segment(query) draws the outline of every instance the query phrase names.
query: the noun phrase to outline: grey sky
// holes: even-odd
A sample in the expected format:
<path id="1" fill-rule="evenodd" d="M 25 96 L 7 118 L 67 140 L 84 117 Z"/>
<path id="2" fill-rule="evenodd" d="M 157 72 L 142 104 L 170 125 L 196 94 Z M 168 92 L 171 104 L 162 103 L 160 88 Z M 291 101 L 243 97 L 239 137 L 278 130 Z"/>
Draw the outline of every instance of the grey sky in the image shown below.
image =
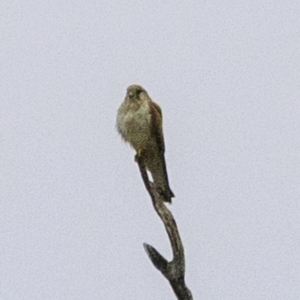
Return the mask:
<path id="1" fill-rule="evenodd" d="M 41 299 L 45 300 L 118 299 L 176 299 L 167 282 L 150 263 L 142 247 L 143 242 L 150 243 L 170 259 L 171 251 L 163 226 L 155 214 L 133 159 L 135 152 L 122 142 L 115 129 L 116 111 L 124 97 L 127 86 L 135 82 L 143 85 L 150 95 L 163 108 L 167 164 L 171 188 L 176 195 L 172 207 L 185 246 L 187 269 L 187 283 L 196 299 L 262 299 L 300 299 L 300 207 L 300 83 L 300 5 L 298 1 L 171 1 L 162 3 L 158 1 L 24 1 L 4 0 L 0 7 L 1 65 L 0 72 L 1 125 L 0 287 L 0 300 Z"/>

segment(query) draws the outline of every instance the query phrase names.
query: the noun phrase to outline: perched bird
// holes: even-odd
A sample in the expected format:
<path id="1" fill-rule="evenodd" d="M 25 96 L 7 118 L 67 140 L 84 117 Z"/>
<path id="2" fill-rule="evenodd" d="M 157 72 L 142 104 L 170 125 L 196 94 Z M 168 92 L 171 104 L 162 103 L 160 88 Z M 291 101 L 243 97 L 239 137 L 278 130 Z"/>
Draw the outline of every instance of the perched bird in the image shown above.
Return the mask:
<path id="1" fill-rule="evenodd" d="M 160 106 L 152 101 L 145 89 L 139 85 L 130 85 L 127 89 L 127 93 L 125 98 L 118 110 L 117 117 L 117 129 L 123 139 L 131 145 L 136 151 L 138 156 L 142 156 L 146 167 L 151 173 L 154 183 L 156 189 L 165 202 L 171 202 L 171 199 L 174 195 L 169 186 L 164 154 L 165 150 L 162 123 L 162 114 Z"/>

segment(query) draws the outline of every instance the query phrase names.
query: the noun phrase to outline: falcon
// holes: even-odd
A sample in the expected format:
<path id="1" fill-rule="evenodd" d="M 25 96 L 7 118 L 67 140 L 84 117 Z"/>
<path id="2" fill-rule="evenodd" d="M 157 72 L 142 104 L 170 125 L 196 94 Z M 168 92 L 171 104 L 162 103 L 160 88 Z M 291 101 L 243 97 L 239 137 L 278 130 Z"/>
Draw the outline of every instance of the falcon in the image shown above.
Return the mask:
<path id="1" fill-rule="evenodd" d="M 125 98 L 118 110 L 117 117 L 117 129 L 123 139 L 133 147 L 137 153 L 137 156 L 142 156 L 146 168 L 151 174 L 154 182 L 154 186 L 165 202 L 171 203 L 171 198 L 175 196 L 169 186 L 168 178 L 164 154 L 165 149 L 162 125 L 162 114 L 161 109 L 149 96 L 146 90 L 141 85 L 130 85 L 127 89 L 127 93 Z"/>

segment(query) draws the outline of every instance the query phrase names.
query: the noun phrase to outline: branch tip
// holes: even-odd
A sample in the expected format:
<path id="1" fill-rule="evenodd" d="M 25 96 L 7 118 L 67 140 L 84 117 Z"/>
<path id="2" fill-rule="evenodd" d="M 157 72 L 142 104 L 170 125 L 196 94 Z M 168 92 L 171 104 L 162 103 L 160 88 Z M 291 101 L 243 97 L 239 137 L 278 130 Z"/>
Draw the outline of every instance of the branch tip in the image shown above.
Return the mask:
<path id="1" fill-rule="evenodd" d="M 143 245 L 146 252 L 148 256 L 156 268 L 164 274 L 167 272 L 168 261 L 153 247 L 152 246 L 145 243 Z"/>

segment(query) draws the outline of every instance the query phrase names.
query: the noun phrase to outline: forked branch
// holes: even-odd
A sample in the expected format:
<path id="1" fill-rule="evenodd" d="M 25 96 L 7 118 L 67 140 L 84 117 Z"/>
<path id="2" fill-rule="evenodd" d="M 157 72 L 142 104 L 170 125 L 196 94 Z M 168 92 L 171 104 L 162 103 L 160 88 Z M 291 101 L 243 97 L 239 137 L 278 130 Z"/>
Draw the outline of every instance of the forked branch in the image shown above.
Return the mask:
<path id="1" fill-rule="evenodd" d="M 193 298 L 191 293 L 185 283 L 185 261 L 183 244 L 180 238 L 177 226 L 174 218 L 169 209 L 164 204 L 163 200 L 155 188 L 153 183 L 149 181 L 149 178 L 143 161 L 143 157 L 137 155 L 136 158 L 144 184 L 151 198 L 155 210 L 163 222 L 172 246 L 173 257 L 172 261 L 168 262 L 155 248 L 148 244 L 144 244 L 145 251 L 154 265 L 166 278 L 169 282 L 178 300 L 192 300 Z"/>

